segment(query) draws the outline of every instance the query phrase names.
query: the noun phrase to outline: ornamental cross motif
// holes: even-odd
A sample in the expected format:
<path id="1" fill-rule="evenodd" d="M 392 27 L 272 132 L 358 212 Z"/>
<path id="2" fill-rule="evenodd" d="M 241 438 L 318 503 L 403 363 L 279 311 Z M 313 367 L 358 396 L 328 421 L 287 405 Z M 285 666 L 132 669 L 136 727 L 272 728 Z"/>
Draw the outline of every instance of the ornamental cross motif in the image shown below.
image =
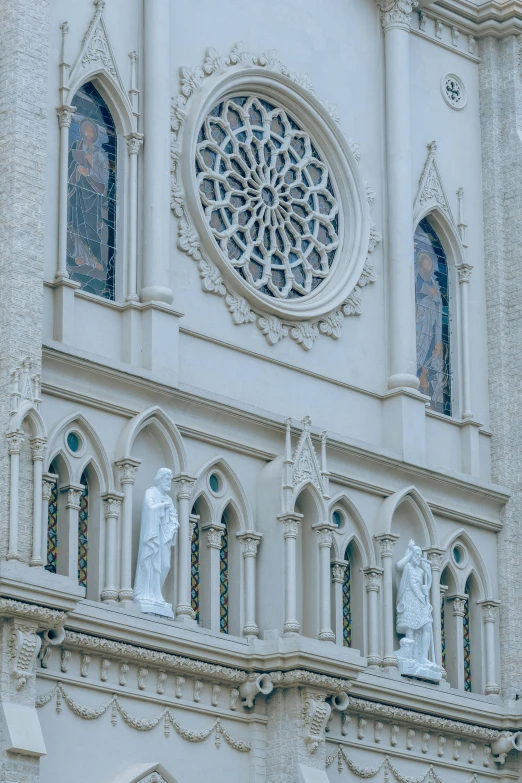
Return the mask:
<path id="1" fill-rule="evenodd" d="M 311 421 L 309 417 L 303 418 L 303 429 L 293 456 L 292 485 L 296 487 L 304 483 L 311 482 L 322 494 L 324 489 L 321 471 L 312 441 L 310 433 Z"/>

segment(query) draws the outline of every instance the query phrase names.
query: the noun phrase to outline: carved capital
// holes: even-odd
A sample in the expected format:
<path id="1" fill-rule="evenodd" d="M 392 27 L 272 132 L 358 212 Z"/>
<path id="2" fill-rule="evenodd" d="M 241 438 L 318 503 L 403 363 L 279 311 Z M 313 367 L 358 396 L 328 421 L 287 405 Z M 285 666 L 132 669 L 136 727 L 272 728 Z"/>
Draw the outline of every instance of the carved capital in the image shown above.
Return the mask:
<path id="1" fill-rule="evenodd" d="M 382 569 L 369 567 L 369 568 L 364 569 L 365 586 L 368 593 L 373 591 L 378 592 L 380 588 L 381 584 L 382 573 Z"/>
<path id="2" fill-rule="evenodd" d="M 431 548 L 426 551 L 427 558 L 430 562 L 432 571 L 441 571 L 442 560 L 444 555 L 444 551 L 436 548 Z"/>
<path id="3" fill-rule="evenodd" d="M 41 645 L 41 639 L 36 632 L 37 627 L 36 623 L 31 623 L 25 624 L 19 621 L 15 620 L 11 622 L 12 627 L 9 639 L 10 649 L 10 654 L 11 674 L 15 681 L 17 690 L 22 690 L 29 679 L 35 675 L 35 665 Z"/>
<path id="4" fill-rule="evenodd" d="M 377 0 L 377 4 L 381 12 L 381 23 L 384 31 L 386 32 L 390 29 L 397 28 L 409 31 L 411 23 L 411 17 L 413 9 L 419 4 L 414 0 Z M 406 41 L 405 45 L 408 45 Z"/>
<path id="5" fill-rule="evenodd" d="M 332 574 L 332 581 L 335 583 L 343 584 L 346 572 L 347 565 L 348 565 L 346 561 L 334 561 L 331 566 Z"/>
<path id="6" fill-rule="evenodd" d="M 500 601 L 494 600 L 486 600 L 478 602 L 481 607 L 483 620 L 486 623 L 495 623 L 496 619 L 498 606 L 500 605 Z"/>
<path id="7" fill-rule="evenodd" d="M 127 149 L 129 156 L 138 155 L 143 142 L 143 134 L 137 133 L 135 132 L 130 134 L 125 137 L 127 145 Z"/>
<path id="8" fill-rule="evenodd" d="M 43 479 L 42 484 L 42 499 L 48 502 L 50 500 L 53 489 L 55 485 L 55 480 Z"/>
<path id="9" fill-rule="evenodd" d="M 80 501 L 82 493 L 84 489 L 83 485 L 70 485 L 60 488 L 61 493 L 67 493 L 66 508 L 69 509 L 80 509 Z"/>
<path id="10" fill-rule="evenodd" d="M 456 267 L 457 273 L 458 275 L 459 283 L 469 283 L 472 270 L 473 266 L 469 264 L 462 264 Z"/>
<path id="11" fill-rule="evenodd" d="M 113 494 L 107 494 L 103 497 L 104 511 L 104 515 L 106 519 L 115 518 L 119 517 L 122 501 L 121 496 Z"/>
<path id="12" fill-rule="evenodd" d="M 325 740 L 325 729 L 331 714 L 331 706 L 325 700 L 324 695 L 318 692 L 308 690 L 308 688 L 303 690 L 303 699 L 302 724 L 304 737 L 309 753 L 313 755 Z"/>
<path id="13" fill-rule="evenodd" d="M 453 615 L 456 616 L 464 617 L 467 599 L 466 596 L 456 596 L 448 596 L 447 600 L 452 602 L 453 611 Z"/>
<path id="14" fill-rule="evenodd" d="M 174 480 L 174 489 L 177 499 L 190 499 L 192 496 L 195 480 L 194 478 L 187 476 L 177 476 Z"/>
<path id="15" fill-rule="evenodd" d="M 62 105 L 56 109 L 59 126 L 61 128 L 69 128 L 71 124 L 72 119 L 76 111 L 76 107 L 68 105 Z"/>
<path id="16" fill-rule="evenodd" d="M 284 538 L 297 538 L 299 532 L 300 522 L 303 515 L 293 514 L 286 514 L 278 517 L 283 525 L 283 532 Z"/>
<path id="17" fill-rule="evenodd" d="M 241 550 L 243 557 L 256 557 L 258 548 L 261 538 L 261 534 L 251 532 L 237 533 L 237 537 L 240 541 Z"/>
<path id="18" fill-rule="evenodd" d="M 392 557 L 394 548 L 399 536 L 392 534 L 382 534 L 384 535 L 377 536 L 376 539 L 378 541 L 381 558 Z"/>
<path id="19" fill-rule="evenodd" d="M 10 455 L 19 455 L 21 451 L 25 438 L 25 433 L 16 431 L 7 434 L 6 437 L 8 444 L 8 451 Z"/>
<path id="20" fill-rule="evenodd" d="M 225 531 L 225 526 L 218 524 L 211 524 L 203 527 L 207 534 L 207 546 L 211 548 L 221 549 L 223 531 Z"/>
<path id="21" fill-rule="evenodd" d="M 41 461 L 43 462 L 45 455 L 47 440 L 43 438 L 32 438 L 31 441 L 31 452 L 33 461 Z"/>
<path id="22" fill-rule="evenodd" d="M 131 459 L 122 459 L 115 463 L 119 472 L 120 482 L 122 485 L 127 484 L 134 484 L 137 471 L 142 461 Z"/>
<path id="23" fill-rule="evenodd" d="M 322 526 L 316 528 L 318 546 L 321 548 L 325 547 L 329 549 L 332 545 L 333 541 L 333 531 L 330 526 Z"/>

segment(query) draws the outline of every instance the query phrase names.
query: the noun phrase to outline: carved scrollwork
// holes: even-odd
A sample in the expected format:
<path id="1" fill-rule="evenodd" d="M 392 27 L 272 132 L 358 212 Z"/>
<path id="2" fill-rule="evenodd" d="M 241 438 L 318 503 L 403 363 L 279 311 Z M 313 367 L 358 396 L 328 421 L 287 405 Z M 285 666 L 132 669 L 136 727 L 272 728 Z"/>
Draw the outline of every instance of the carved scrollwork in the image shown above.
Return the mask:
<path id="1" fill-rule="evenodd" d="M 331 713 L 331 706 L 326 702 L 323 694 L 305 689 L 303 696 L 303 713 L 302 724 L 304 732 L 304 739 L 310 753 L 313 754 L 317 751 L 319 745 L 325 741 L 325 729 Z"/>

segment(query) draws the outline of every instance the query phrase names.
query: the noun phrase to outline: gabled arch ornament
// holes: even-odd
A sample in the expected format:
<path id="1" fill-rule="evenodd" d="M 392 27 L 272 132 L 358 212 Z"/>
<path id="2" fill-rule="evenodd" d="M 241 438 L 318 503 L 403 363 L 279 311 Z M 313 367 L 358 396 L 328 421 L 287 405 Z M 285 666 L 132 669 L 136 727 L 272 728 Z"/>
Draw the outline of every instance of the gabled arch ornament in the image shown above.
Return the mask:
<path id="1" fill-rule="evenodd" d="M 329 475 L 326 457 L 326 432 L 321 433 L 321 460 L 318 460 L 311 437 L 311 419 L 307 416 L 302 421 L 303 429 L 293 453 L 291 443 L 291 420 L 287 418 L 286 427 L 285 460 L 284 459 L 282 488 L 283 496 L 283 514 L 293 514 L 297 499 L 302 490 L 306 487 L 310 489 L 318 508 L 318 512 L 322 517 L 321 522 L 328 523 L 327 504 L 329 497 Z"/>
<path id="2" fill-rule="evenodd" d="M 156 762 L 149 762 L 132 764 L 107 783 L 178 783 L 176 779 L 160 764 Z"/>
<path id="3" fill-rule="evenodd" d="M 238 43 L 226 57 L 212 49 L 208 50 L 202 67 L 180 69 L 181 92 L 173 99 L 171 118 L 172 140 L 171 152 L 172 210 L 179 220 L 178 247 L 198 263 L 203 290 L 223 297 L 236 325 L 255 323 L 272 346 L 289 335 L 306 350 L 310 349 L 321 332 L 335 339 L 340 338 L 344 316 L 362 313 L 361 289 L 376 279 L 370 257 L 381 237 L 370 217 L 370 207 L 376 195 L 362 179 L 359 169 L 360 147 L 345 138 L 340 129 L 337 107 L 327 102 L 318 100 L 307 75 L 290 71 L 272 51 L 257 56 Z M 198 135 L 209 114 L 220 101 L 232 99 L 234 95 L 255 96 L 264 106 L 269 102 L 288 115 L 310 145 L 309 131 L 331 178 L 330 194 L 338 203 L 335 241 L 328 246 L 335 247 L 335 256 L 320 285 L 299 296 L 270 296 L 248 281 L 248 275 L 232 264 L 210 229 L 200 198 L 195 166 Z M 282 142 L 281 150 L 287 150 L 289 137 Z M 280 226 L 288 225 L 288 220 L 281 219 Z M 286 280 L 296 279 L 287 271 Z M 253 263 L 244 261 L 242 270 Z M 233 221 L 227 230 L 232 235 Z M 230 203 L 230 189 L 225 197 Z"/>

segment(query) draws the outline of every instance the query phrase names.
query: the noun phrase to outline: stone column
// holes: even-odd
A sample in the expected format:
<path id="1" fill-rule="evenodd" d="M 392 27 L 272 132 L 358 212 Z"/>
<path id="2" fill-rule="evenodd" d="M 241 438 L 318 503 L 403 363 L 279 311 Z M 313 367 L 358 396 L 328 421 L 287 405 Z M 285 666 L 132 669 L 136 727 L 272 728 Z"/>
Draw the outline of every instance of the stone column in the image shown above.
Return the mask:
<path id="1" fill-rule="evenodd" d="M 195 479 L 181 474 L 174 479 L 175 490 L 178 501 L 179 520 L 178 543 L 177 595 L 176 620 L 194 621 L 191 603 L 191 541 L 190 524 L 191 500 Z"/>
<path id="2" fill-rule="evenodd" d="M 138 213 L 137 209 L 138 199 L 137 159 L 143 140 L 143 135 L 138 133 L 131 133 L 126 137 L 129 166 L 128 191 L 128 245 L 127 288 L 126 301 L 138 301 L 137 288 L 137 247 Z"/>
<path id="3" fill-rule="evenodd" d="M 328 523 L 322 523 L 313 526 L 317 534 L 317 542 L 319 550 L 319 577 L 318 581 L 319 589 L 319 631 L 318 638 L 322 641 L 335 642 L 335 636 L 331 628 L 331 599 L 330 576 L 330 553 L 333 540 L 333 533 L 335 526 Z"/>
<path id="4" fill-rule="evenodd" d="M 367 593 L 367 610 L 368 646 L 367 655 L 368 667 L 373 668 L 380 667 L 382 659 L 379 653 L 379 630 L 378 595 L 381 583 L 383 573 L 383 569 L 374 567 L 364 568 L 365 585 Z"/>
<path id="5" fill-rule="evenodd" d="M 334 597 L 334 631 L 336 644 L 342 646 L 344 641 L 343 636 L 343 588 L 347 565 L 347 562 L 343 560 L 336 560 L 331 563 L 331 568 Z"/>
<path id="6" fill-rule="evenodd" d="M 25 437 L 24 432 L 11 432 L 6 436 L 8 443 L 8 450 L 10 458 L 9 526 L 9 535 L 7 559 L 19 560 L 20 558 L 18 547 L 18 528 L 19 506 L 19 469 L 20 453 Z"/>
<path id="7" fill-rule="evenodd" d="M 441 598 L 440 579 L 442 558 L 445 551 L 437 548 L 431 548 L 427 550 L 427 556 L 431 565 L 432 582 L 431 587 L 430 600 L 433 612 L 433 635 L 435 654 L 435 663 L 442 668 L 442 652 L 441 629 Z"/>
<path id="8" fill-rule="evenodd" d="M 245 531 L 236 535 L 240 542 L 244 565 L 244 591 L 245 623 L 243 627 L 243 635 L 246 637 L 257 637 L 259 634 L 259 628 L 256 622 L 256 561 L 258 545 L 261 539 L 261 534 L 250 531 Z"/>
<path id="9" fill-rule="evenodd" d="M 122 501 L 122 495 L 114 493 L 106 493 L 103 497 L 105 524 L 105 586 L 101 593 L 101 600 L 107 603 L 114 604 L 118 601 L 118 584 L 117 580 L 118 566 L 118 523 Z"/>
<path id="10" fill-rule="evenodd" d="M 284 583 L 285 587 L 284 598 L 284 621 L 283 630 L 285 635 L 300 633 L 300 625 L 297 619 L 297 584 L 296 541 L 302 516 L 303 515 L 294 513 L 290 514 L 281 515 L 277 518 L 283 523 L 284 547 Z"/>
<path id="11" fill-rule="evenodd" d="M 496 681 L 496 649 L 495 628 L 497 611 L 500 601 L 494 600 L 485 600 L 479 602 L 482 610 L 482 614 L 484 630 L 484 637 L 485 665 L 486 676 L 485 695 L 496 695 L 501 691 Z"/>
<path id="12" fill-rule="evenodd" d="M 399 536 L 391 534 L 385 534 L 376 538 L 379 543 L 383 570 L 383 588 L 382 607 L 383 617 L 382 621 L 383 635 L 383 656 L 382 665 L 386 668 L 397 668 L 397 661 L 394 652 L 394 632 L 395 610 L 393 603 L 393 572 L 392 557 L 395 544 Z"/>
<path id="13" fill-rule="evenodd" d="M 73 579 L 78 579 L 78 534 L 80 503 L 81 495 L 84 489 L 83 485 L 70 484 L 59 489 L 62 494 L 66 493 L 65 514 L 58 513 L 58 531 L 59 549 L 57 561 L 57 573 L 63 574 Z"/>
<path id="14" fill-rule="evenodd" d="M 65 104 L 57 108 L 57 115 L 60 131 L 59 162 L 58 223 L 58 239 L 56 280 L 59 281 L 70 278 L 66 266 L 67 252 L 68 190 L 69 144 L 69 131 L 72 119 L 77 109 L 73 106 Z"/>
<path id="15" fill-rule="evenodd" d="M 41 515 L 41 558 L 44 565 L 47 565 L 47 545 L 48 527 L 49 505 L 49 501 L 51 497 L 53 487 L 58 479 L 57 475 L 47 473 L 42 476 Z"/>
<path id="16" fill-rule="evenodd" d="M 42 553 L 42 487 L 43 463 L 47 440 L 39 438 L 33 438 L 31 441 L 31 446 L 33 465 L 33 519 L 32 542 L 32 553 L 30 563 L 31 566 L 43 566 Z"/>
<path id="17" fill-rule="evenodd" d="M 153 301 L 171 303 L 173 298 L 169 280 L 170 258 L 170 112 L 171 94 L 170 81 L 171 73 L 170 50 L 170 0 L 147 0 L 143 9 L 143 46 L 144 94 L 143 127 L 145 137 L 143 179 L 143 287 L 140 296 L 142 302 Z"/>
<path id="18" fill-rule="evenodd" d="M 465 604 L 468 596 L 460 595 L 452 595 L 446 597 L 446 606 L 452 601 L 452 617 L 448 619 L 447 612 L 445 616 L 446 636 L 448 641 L 448 629 L 454 643 L 449 646 L 446 642 L 446 668 L 451 685 L 461 690 L 464 690 L 464 656 L 463 633 L 463 619 L 465 612 Z"/>
<path id="19" fill-rule="evenodd" d="M 207 615 L 205 625 L 213 631 L 220 632 L 220 553 L 222 541 L 222 536 L 225 529 L 224 525 L 216 523 L 211 523 L 201 527 L 207 534 L 207 546 L 209 550 L 208 577 L 208 584 L 210 588 L 210 595 L 206 595 L 205 599 L 207 603 L 206 607 L 200 606 L 200 616 L 203 610 Z"/>
<path id="20" fill-rule="evenodd" d="M 470 365 L 469 319 L 469 309 L 468 300 L 469 284 L 471 273 L 473 267 L 468 264 L 463 264 L 457 267 L 459 285 L 461 319 L 460 323 L 461 333 L 462 375 L 462 419 L 471 419 L 473 416 L 471 406 L 471 388 Z"/>
<path id="21" fill-rule="evenodd" d="M 118 596 L 121 603 L 126 606 L 132 603 L 134 595 L 132 585 L 132 521 L 133 499 L 133 488 L 135 480 L 135 475 L 142 461 L 129 458 L 117 461 L 116 465 L 119 471 L 123 497 L 120 548 L 120 584 Z"/>
<path id="22" fill-rule="evenodd" d="M 377 0 L 381 13 L 381 19 L 384 35 L 385 77 L 386 168 L 387 178 L 388 231 L 387 240 L 389 300 L 390 366 L 389 388 L 409 387 L 417 390 L 419 384 L 416 371 L 414 270 L 413 257 L 413 202 L 411 180 L 410 102 L 407 86 L 410 82 L 409 34 L 413 2 L 409 0 Z"/>

